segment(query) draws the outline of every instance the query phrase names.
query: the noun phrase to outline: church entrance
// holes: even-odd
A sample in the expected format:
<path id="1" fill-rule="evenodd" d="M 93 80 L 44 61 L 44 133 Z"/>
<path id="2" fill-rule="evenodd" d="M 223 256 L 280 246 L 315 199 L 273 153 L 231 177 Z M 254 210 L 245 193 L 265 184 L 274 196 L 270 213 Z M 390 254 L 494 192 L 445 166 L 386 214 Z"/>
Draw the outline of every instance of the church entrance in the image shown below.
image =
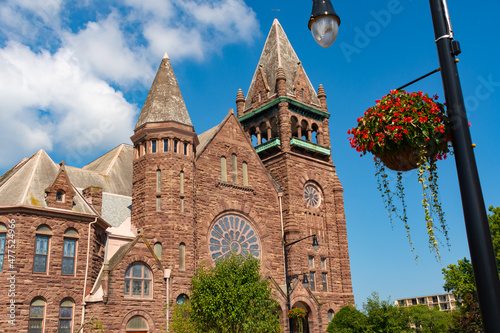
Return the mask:
<path id="1" fill-rule="evenodd" d="M 302 302 L 296 302 L 292 308 L 300 308 L 306 311 L 306 317 L 302 319 L 302 327 L 303 331 L 301 332 L 300 330 L 299 319 L 293 317 L 290 321 L 291 329 L 290 333 L 308 333 L 310 332 L 309 323 L 309 316 L 311 311 L 308 305 Z"/>

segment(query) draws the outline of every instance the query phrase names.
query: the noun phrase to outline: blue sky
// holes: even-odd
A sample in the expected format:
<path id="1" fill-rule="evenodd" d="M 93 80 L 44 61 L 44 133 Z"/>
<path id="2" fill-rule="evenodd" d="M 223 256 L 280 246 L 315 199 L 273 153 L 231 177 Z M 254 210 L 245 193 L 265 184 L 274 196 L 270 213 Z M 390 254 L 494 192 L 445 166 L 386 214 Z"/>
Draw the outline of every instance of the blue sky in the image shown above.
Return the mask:
<path id="1" fill-rule="evenodd" d="M 274 16 L 280 20 L 314 87 L 324 84 L 329 106 L 333 160 L 343 185 L 354 293 L 357 304 L 361 305 L 373 290 L 379 292 L 382 298 L 402 298 L 442 292 L 442 268 L 469 255 L 454 158 L 439 163 L 440 193 L 450 232 L 451 248 L 442 247 L 442 261 L 438 262 L 428 248 L 420 194 L 415 172 L 405 174 L 410 226 L 419 260 L 415 261 L 401 223 L 390 224 L 375 183 L 373 162 L 370 156 L 360 157 L 349 145 L 346 132 L 363 112 L 389 91 L 439 67 L 428 2 L 406 0 L 332 1 L 342 20 L 337 41 L 327 50 L 314 43 L 307 25 L 312 1 L 174 0 L 74 1 L 52 0 L 5 0 L 0 3 L 0 140 L 0 174 L 43 147 L 57 163 L 64 159 L 69 165 L 82 166 L 123 142 L 127 143 L 157 68 L 165 51 L 169 54 L 189 112 L 197 133 L 201 133 L 219 123 L 234 105 L 237 91 L 240 87 L 246 94 Z M 500 205 L 498 162 L 499 122 L 497 117 L 500 102 L 500 80 L 497 14 L 500 10 L 499 0 L 489 0 L 470 4 L 460 1 L 450 2 L 450 13 L 456 39 L 462 44 L 459 69 L 475 150 L 486 205 Z M 440 74 L 436 74 L 412 86 L 410 90 L 438 94 L 444 103 Z"/>

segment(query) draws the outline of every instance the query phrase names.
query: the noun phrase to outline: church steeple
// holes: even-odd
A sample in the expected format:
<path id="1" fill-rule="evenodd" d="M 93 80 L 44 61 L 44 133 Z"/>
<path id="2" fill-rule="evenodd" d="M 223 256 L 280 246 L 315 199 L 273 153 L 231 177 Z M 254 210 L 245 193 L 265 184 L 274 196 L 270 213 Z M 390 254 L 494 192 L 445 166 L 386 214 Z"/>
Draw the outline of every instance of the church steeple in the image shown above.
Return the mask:
<path id="1" fill-rule="evenodd" d="M 320 102 L 314 88 L 302 67 L 301 63 L 278 20 L 275 18 L 267 38 L 256 70 L 251 83 L 247 96 L 245 106 L 245 112 L 259 106 L 275 96 L 278 92 L 277 79 L 279 68 L 283 71 L 284 76 L 286 80 L 286 95 L 293 97 L 302 102 L 304 95 L 308 96 L 306 103 L 319 106 Z M 301 82 L 304 84 L 299 87 L 296 82 Z"/>
<path id="2" fill-rule="evenodd" d="M 168 55 L 165 53 L 142 110 L 135 127 L 136 130 L 147 123 L 153 123 L 173 121 L 182 124 L 192 126 L 191 120 L 186 107 Z"/>

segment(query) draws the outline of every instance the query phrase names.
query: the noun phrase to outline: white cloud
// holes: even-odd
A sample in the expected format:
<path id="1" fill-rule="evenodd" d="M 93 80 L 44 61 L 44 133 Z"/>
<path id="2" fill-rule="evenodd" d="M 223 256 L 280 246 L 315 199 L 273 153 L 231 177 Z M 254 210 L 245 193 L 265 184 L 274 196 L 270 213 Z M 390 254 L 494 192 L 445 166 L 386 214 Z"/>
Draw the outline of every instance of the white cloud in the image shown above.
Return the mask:
<path id="1" fill-rule="evenodd" d="M 116 92 L 109 84 L 90 73 L 83 71 L 71 50 L 62 49 L 53 55 L 47 52 L 36 54 L 27 47 L 15 42 L 10 42 L 4 49 L 0 50 L 0 99 L 2 103 L 0 115 L 0 131 L 4 141 L 9 143 L 0 146 L 1 163 L 0 167 L 12 166 L 29 152 L 42 148 L 48 151 L 57 148 L 69 155 L 69 159 L 77 163 L 101 150 L 103 146 L 115 145 L 126 141 L 132 132 L 132 126 L 138 109 L 126 102 L 121 92 Z"/>
<path id="2" fill-rule="evenodd" d="M 81 62 L 83 66 L 89 66 L 88 71 L 98 76 L 112 81 L 122 86 L 126 86 L 135 80 L 141 80 L 152 77 L 154 73 L 145 58 L 145 49 L 142 47 L 136 47 L 133 51 L 128 45 L 124 33 L 120 28 L 120 19 L 117 14 L 113 13 L 101 21 L 95 22 L 88 22 L 85 28 L 76 34 L 69 33 L 67 32 L 63 34 L 63 46 L 73 51 L 75 55 Z"/>

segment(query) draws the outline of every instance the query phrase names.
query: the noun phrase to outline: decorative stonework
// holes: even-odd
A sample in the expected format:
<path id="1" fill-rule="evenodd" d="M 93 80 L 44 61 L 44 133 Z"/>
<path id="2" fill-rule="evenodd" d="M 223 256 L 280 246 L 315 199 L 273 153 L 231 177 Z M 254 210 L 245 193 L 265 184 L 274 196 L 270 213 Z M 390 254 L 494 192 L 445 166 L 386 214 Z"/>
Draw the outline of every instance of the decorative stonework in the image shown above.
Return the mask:
<path id="1" fill-rule="evenodd" d="M 250 254 L 256 258 L 261 258 L 261 249 L 260 240 L 254 228 L 250 223 L 240 216 L 230 214 L 228 215 L 224 215 L 215 222 L 210 231 L 209 246 L 210 255 L 213 260 L 226 257 L 233 253 L 246 255 Z"/>
<path id="2" fill-rule="evenodd" d="M 321 205 L 322 198 L 319 189 L 315 186 L 311 184 L 307 184 L 304 189 L 304 197 L 306 201 L 306 203 L 308 207 L 317 208 Z"/>

